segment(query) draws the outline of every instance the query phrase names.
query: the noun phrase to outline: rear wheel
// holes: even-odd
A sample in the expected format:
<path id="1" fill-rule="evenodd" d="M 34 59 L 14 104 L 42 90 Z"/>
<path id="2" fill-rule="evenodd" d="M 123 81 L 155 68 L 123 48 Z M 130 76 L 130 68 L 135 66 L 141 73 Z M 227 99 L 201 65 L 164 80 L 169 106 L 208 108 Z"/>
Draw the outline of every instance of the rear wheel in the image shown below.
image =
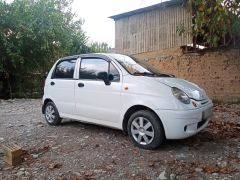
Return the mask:
<path id="1" fill-rule="evenodd" d="M 59 115 L 58 111 L 54 103 L 53 102 L 49 102 L 44 106 L 44 110 L 45 118 L 46 120 L 49 125 L 55 126 L 61 123 L 61 119 Z"/>
<path id="2" fill-rule="evenodd" d="M 145 149 L 154 149 L 158 147 L 163 142 L 164 138 L 164 130 L 162 124 L 160 120 L 153 112 L 145 110 L 141 110 L 132 114 L 128 122 L 128 133 L 131 139 L 136 146 Z"/>

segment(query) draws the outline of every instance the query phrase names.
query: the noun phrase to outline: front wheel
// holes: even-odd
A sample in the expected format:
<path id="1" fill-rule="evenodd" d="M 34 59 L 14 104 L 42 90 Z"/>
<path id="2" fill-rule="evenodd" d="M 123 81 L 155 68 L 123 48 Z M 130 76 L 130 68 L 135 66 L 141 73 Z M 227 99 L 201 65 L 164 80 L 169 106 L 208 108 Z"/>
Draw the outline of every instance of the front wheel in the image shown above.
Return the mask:
<path id="1" fill-rule="evenodd" d="M 164 139 L 164 130 L 162 124 L 160 120 L 153 112 L 145 110 L 141 110 L 132 114 L 128 122 L 128 133 L 132 141 L 137 147 L 145 149 L 155 149 L 160 146 Z"/>
<path id="2" fill-rule="evenodd" d="M 53 102 L 49 102 L 44 106 L 44 110 L 45 118 L 46 120 L 49 125 L 55 126 L 61 123 L 61 119 L 59 115 L 58 111 L 54 103 Z"/>

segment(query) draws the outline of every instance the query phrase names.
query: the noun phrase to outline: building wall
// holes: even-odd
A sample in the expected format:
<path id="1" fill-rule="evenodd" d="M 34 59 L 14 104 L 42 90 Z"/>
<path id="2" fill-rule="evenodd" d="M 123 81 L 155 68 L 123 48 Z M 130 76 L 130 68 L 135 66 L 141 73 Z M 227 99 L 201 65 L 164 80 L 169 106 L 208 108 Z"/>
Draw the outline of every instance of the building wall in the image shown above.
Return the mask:
<path id="1" fill-rule="evenodd" d="M 182 22 L 187 29 L 188 32 L 191 28 L 191 13 L 184 7 L 180 6 L 171 7 L 161 8 L 147 12 L 134 15 L 124 18 L 115 21 L 115 51 L 119 53 L 128 54 L 135 54 L 145 52 L 154 51 L 160 49 L 170 48 L 174 47 L 178 47 L 192 42 L 191 36 L 189 32 L 187 36 L 179 36 L 176 31 L 179 24 Z"/>
<path id="2" fill-rule="evenodd" d="M 142 59 L 146 61 L 164 73 L 173 74 L 180 78 L 188 80 L 197 84 L 201 87 L 206 90 L 207 94 L 215 100 L 223 102 L 240 102 L 240 49 L 223 50 L 212 52 L 207 52 L 200 55 L 195 53 L 191 54 L 183 54 L 180 48 L 171 48 L 173 49 L 168 49 L 138 54 L 134 56 Z"/>

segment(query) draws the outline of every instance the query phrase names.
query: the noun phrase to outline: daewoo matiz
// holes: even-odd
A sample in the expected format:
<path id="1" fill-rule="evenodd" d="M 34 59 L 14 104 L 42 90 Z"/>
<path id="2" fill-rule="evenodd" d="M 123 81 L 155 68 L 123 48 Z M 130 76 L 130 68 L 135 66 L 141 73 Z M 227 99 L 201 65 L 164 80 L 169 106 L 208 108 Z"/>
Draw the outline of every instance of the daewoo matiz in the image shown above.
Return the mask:
<path id="1" fill-rule="evenodd" d="M 117 54 L 86 54 L 62 58 L 55 63 L 49 73 L 45 82 L 42 111 L 45 116 L 47 123 L 51 125 L 58 125 L 62 118 L 70 118 L 84 122 L 97 124 L 114 128 L 120 129 L 128 133 L 134 144 L 140 148 L 151 149 L 157 148 L 165 139 L 182 139 L 194 135 L 206 127 L 212 114 L 213 103 L 206 94 L 205 91 L 195 84 L 182 79 L 176 78 L 171 75 L 163 74 L 141 61 L 129 56 Z"/>

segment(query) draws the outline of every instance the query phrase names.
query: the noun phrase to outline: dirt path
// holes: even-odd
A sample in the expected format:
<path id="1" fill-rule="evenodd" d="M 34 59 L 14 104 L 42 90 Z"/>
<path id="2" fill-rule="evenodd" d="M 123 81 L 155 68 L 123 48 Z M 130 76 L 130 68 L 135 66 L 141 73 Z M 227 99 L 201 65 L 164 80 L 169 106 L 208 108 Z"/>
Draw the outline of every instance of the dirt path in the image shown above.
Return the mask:
<path id="1" fill-rule="evenodd" d="M 0 149 L 0 179 L 39 179 L 146 179 L 221 179 L 240 179 L 240 105 L 229 105 L 215 106 L 214 111 L 214 117 L 208 128 L 195 136 L 186 140 L 168 141 L 155 151 L 142 150 L 134 147 L 127 136 L 120 131 L 102 127 L 66 120 L 59 127 L 51 127 L 46 124 L 41 111 L 41 100 L 20 100 L 6 101 L 0 100 L 0 143 L 3 144 L 9 142 L 15 143 L 23 148 L 27 152 L 24 162 L 20 165 L 16 167 L 9 167 L 3 160 L 3 156 L 2 149 Z"/>

